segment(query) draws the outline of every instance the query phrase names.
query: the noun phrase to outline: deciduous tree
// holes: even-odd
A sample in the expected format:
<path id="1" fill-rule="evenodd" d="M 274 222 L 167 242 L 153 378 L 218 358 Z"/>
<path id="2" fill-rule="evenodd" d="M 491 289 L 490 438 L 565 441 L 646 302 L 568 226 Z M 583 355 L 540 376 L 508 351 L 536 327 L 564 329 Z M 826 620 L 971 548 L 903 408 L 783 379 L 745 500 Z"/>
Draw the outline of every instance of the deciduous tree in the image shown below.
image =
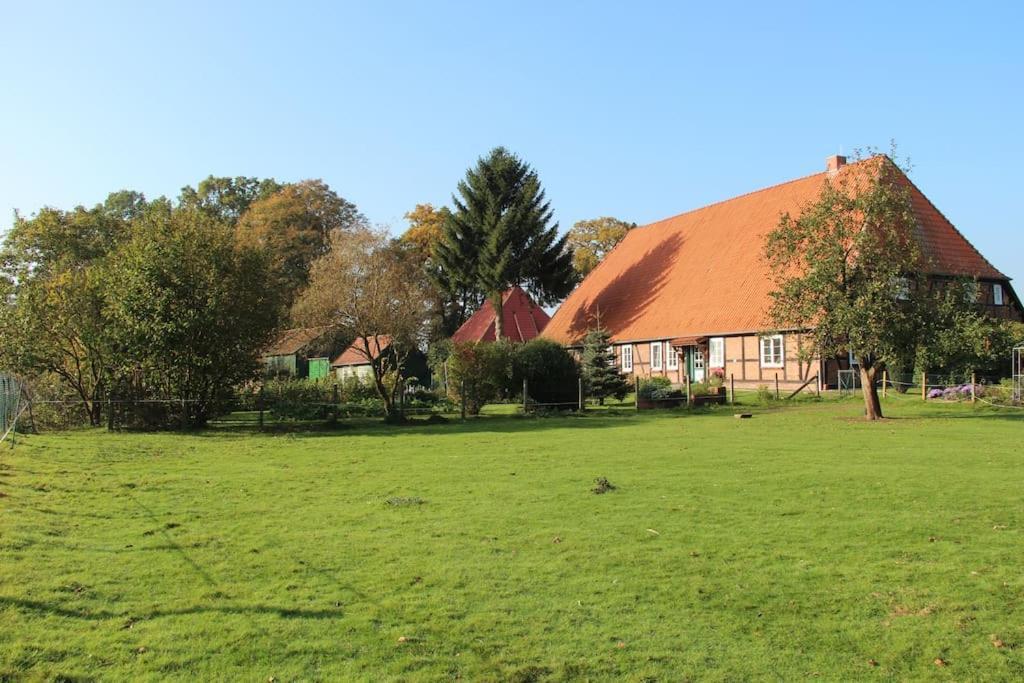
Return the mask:
<path id="1" fill-rule="evenodd" d="M 120 360 L 119 374 L 140 373 L 148 390 L 158 397 L 172 397 L 185 403 L 189 425 L 202 426 L 216 411 L 222 400 L 240 383 L 256 376 L 258 356 L 277 324 L 280 304 L 274 289 L 266 286 L 271 267 L 265 251 L 237 243 L 232 226 L 195 207 L 170 211 L 149 212 L 134 225 L 131 238 L 116 255 L 108 272 L 107 314 L 114 324 Z"/>
<path id="2" fill-rule="evenodd" d="M 128 237 L 128 226 L 122 210 L 109 210 L 102 205 L 90 210 L 80 207 L 67 212 L 47 207 L 28 219 L 16 215 L 14 225 L 5 238 L 2 254 L 4 303 L 0 311 L 0 355 L 5 366 L 30 376 L 52 374 L 78 398 L 91 425 L 100 424 L 102 404 L 113 358 L 110 323 L 104 311 L 105 291 L 102 274 L 110 254 Z"/>
<path id="3" fill-rule="evenodd" d="M 580 279 L 589 274 L 626 235 L 636 224 L 609 217 L 602 217 L 594 219 L 577 221 L 567 234 L 567 244 L 573 253 L 573 266 Z"/>
<path id="4" fill-rule="evenodd" d="M 904 173 L 889 156 L 877 155 L 862 163 L 849 166 L 824 181 L 818 198 L 795 215 L 785 214 L 766 240 L 765 255 L 776 278 L 770 315 L 780 329 L 808 329 L 814 343 L 805 346 L 805 353 L 821 353 L 824 358 L 850 352 L 858 362 L 867 419 L 874 420 L 883 417 L 875 381 L 886 366 L 912 367 L 923 359 L 940 353 L 939 347 L 963 344 L 974 334 L 969 328 L 981 315 L 962 294 L 951 297 L 925 275 L 931 271 L 915 237 L 915 218 Z"/>
<path id="5" fill-rule="evenodd" d="M 435 251 L 444 238 L 444 225 L 451 213 L 447 207 L 436 209 L 431 204 L 420 204 L 404 216 L 409 222 L 409 228 L 398 240 L 400 246 L 422 265 L 429 278 L 432 294 L 433 319 L 429 336 L 431 340 L 447 339 L 483 304 L 483 293 L 474 284 L 451 280 L 447 271 L 439 266 Z"/>
<path id="6" fill-rule="evenodd" d="M 286 304 L 290 304 L 297 292 L 307 284 L 310 264 L 328 251 L 330 235 L 335 232 L 346 233 L 366 226 L 367 222 L 355 205 L 339 196 L 321 180 L 307 180 L 287 185 L 270 194 L 254 200 L 238 221 L 238 236 L 243 243 L 259 245 L 269 252 L 276 277 L 274 286 L 281 288 Z"/>
<path id="7" fill-rule="evenodd" d="M 273 179 L 261 179 L 253 177 L 216 177 L 211 175 L 199 183 L 197 187 L 185 186 L 180 192 L 178 204 L 183 208 L 199 209 L 220 221 L 234 225 L 255 201 L 269 196 L 280 189 L 282 185 Z"/>
<path id="8" fill-rule="evenodd" d="M 373 370 L 373 379 L 389 419 L 401 418 L 401 408 L 397 399 L 400 386 L 398 371 L 422 339 L 429 311 L 429 296 L 425 274 L 417 263 L 393 244 L 386 232 L 362 228 L 351 232 L 337 230 L 332 233 L 329 250 L 312 264 L 309 284 L 296 302 L 294 317 L 306 324 L 329 326 L 356 340 Z M 380 342 L 385 339 L 390 340 L 386 346 Z"/>

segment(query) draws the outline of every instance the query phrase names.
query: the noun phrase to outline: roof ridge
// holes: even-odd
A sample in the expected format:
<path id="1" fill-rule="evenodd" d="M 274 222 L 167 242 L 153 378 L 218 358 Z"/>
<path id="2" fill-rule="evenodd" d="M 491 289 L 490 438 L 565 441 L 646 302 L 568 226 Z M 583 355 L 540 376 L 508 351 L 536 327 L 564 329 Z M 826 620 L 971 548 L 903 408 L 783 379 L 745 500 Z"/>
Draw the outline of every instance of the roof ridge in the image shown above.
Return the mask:
<path id="1" fill-rule="evenodd" d="M 827 176 L 828 171 L 821 171 L 750 191 L 675 214 L 637 227 L 642 228 L 652 227 L 671 220 L 754 195 L 773 190 L 792 184 L 809 180 L 818 176 Z M 846 164 L 843 168 L 851 168 L 886 155 L 880 154 Z"/>

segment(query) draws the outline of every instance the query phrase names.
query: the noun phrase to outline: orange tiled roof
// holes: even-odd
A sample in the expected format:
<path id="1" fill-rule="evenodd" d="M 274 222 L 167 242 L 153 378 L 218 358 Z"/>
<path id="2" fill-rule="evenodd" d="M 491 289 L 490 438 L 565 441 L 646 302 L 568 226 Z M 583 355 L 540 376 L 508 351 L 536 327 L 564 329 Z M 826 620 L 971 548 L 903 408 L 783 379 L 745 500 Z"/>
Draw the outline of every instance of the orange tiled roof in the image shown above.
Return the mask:
<path id="1" fill-rule="evenodd" d="M 364 336 L 357 339 L 331 362 L 331 367 L 358 365 L 364 365 L 369 364 L 371 359 L 367 357 L 364 342 Z M 374 359 L 378 358 L 391 344 L 391 337 L 387 335 L 378 335 L 370 340 L 370 351 Z"/>
<path id="2" fill-rule="evenodd" d="M 504 292 L 502 309 L 504 321 L 504 333 L 508 340 L 516 342 L 525 342 L 537 337 L 545 328 L 550 318 L 546 312 L 541 308 L 517 285 Z M 452 340 L 457 342 L 476 341 L 495 341 L 495 314 L 491 304 L 488 300 L 452 335 Z"/>
<path id="3" fill-rule="evenodd" d="M 599 316 L 602 325 L 611 331 L 613 341 L 636 341 L 693 336 L 709 336 L 769 329 L 767 318 L 772 287 L 769 270 L 762 257 L 764 236 L 778 225 L 781 213 L 798 214 L 802 207 L 815 200 L 828 175 L 827 171 L 757 191 L 682 214 L 630 231 L 619 245 L 596 267 L 561 305 L 542 335 L 567 344 L 578 343 Z M 933 274 L 1001 279 L 1007 278 L 990 264 L 931 203 L 910 180 L 903 176 L 910 189 L 912 206 L 919 223 L 919 239 L 924 256 L 931 260 Z M 847 173 L 872 162 L 868 160 L 843 166 L 838 173 Z"/>

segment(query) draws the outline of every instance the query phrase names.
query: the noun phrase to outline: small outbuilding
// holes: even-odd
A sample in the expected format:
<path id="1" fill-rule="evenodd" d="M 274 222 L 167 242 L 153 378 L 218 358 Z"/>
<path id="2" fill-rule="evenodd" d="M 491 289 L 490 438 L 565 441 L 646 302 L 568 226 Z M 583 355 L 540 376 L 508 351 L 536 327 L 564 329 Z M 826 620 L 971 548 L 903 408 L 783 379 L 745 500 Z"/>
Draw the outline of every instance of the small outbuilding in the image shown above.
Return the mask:
<path id="1" fill-rule="evenodd" d="M 373 363 L 386 354 L 391 352 L 392 338 L 388 335 L 378 335 L 371 338 L 359 337 L 330 363 L 337 379 L 344 381 L 350 378 L 355 378 L 363 382 L 370 382 L 373 378 Z M 419 349 L 415 349 L 407 355 L 401 369 L 401 376 L 407 380 L 415 379 L 418 384 L 429 385 L 429 372 L 426 356 Z"/>
<path id="2" fill-rule="evenodd" d="M 261 356 L 264 366 L 264 376 L 274 378 L 299 378 L 320 379 L 328 376 L 330 372 L 330 358 L 336 350 L 336 340 L 328 327 L 309 327 L 282 330 Z"/>

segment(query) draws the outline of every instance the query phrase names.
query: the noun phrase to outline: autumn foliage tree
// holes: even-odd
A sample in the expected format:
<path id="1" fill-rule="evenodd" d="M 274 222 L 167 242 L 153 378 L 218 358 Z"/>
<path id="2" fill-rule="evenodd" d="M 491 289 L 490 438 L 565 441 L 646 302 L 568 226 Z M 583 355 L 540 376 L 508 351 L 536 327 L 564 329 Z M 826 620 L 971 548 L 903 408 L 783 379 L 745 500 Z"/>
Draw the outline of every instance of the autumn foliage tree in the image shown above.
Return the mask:
<path id="1" fill-rule="evenodd" d="M 421 340 L 429 311 L 429 295 L 424 273 L 414 259 L 393 244 L 386 232 L 364 228 L 349 232 L 338 230 L 332 232 L 328 251 L 312 264 L 308 285 L 295 304 L 294 317 L 306 324 L 327 326 L 356 341 L 372 368 L 374 385 L 384 405 L 388 419 L 401 418 L 398 372 Z M 389 344 L 380 344 L 385 337 Z"/>
<path id="2" fill-rule="evenodd" d="M 281 187 L 274 192 L 252 202 L 238 220 L 237 232 L 240 242 L 263 248 L 270 255 L 274 276 L 272 285 L 281 289 L 286 304 L 291 302 L 298 291 L 307 284 L 311 263 L 328 251 L 331 234 L 338 232 L 350 232 L 366 226 L 367 222 L 355 205 L 341 197 L 320 180 L 306 180 Z"/>
<path id="3" fill-rule="evenodd" d="M 444 226 L 450 215 L 450 210 L 445 207 L 436 208 L 429 204 L 420 204 L 404 215 L 410 226 L 398 240 L 398 245 L 420 264 L 428 276 L 433 310 L 429 336 L 432 341 L 450 337 L 483 302 L 483 293 L 474 284 L 450 279 L 448 271 L 441 267 L 435 254 L 435 250 L 444 238 Z"/>
<path id="4" fill-rule="evenodd" d="M 572 259 L 573 267 L 580 278 L 587 276 L 625 236 L 632 229 L 636 227 L 636 223 L 629 223 L 613 217 L 600 217 L 594 219 L 582 220 L 575 223 L 568 233 L 567 245 L 572 251 L 573 255 Z"/>

